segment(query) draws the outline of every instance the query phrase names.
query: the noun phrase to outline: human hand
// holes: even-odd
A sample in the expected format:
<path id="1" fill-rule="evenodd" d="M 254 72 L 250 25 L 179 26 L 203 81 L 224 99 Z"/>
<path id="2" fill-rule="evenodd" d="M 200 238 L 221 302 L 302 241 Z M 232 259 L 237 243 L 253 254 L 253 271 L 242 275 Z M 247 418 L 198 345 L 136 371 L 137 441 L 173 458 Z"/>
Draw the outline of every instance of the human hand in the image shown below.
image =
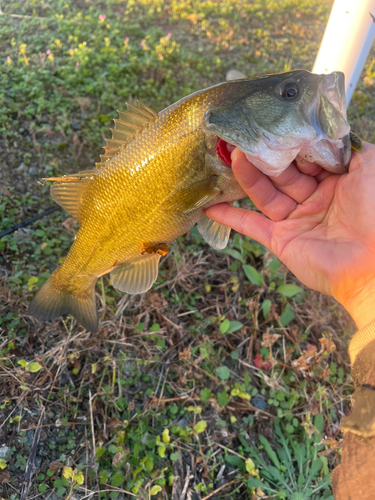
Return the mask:
<path id="1" fill-rule="evenodd" d="M 364 142 L 361 153 L 353 153 L 348 174 L 334 175 L 316 165 L 297 158 L 279 177 L 268 177 L 248 161 L 243 153 L 236 149 L 232 153 L 232 169 L 239 183 L 253 202 L 266 216 L 224 203 L 210 207 L 204 211 L 210 218 L 258 241 L 269 249 L 292 271 L 301 282 L 313 289 L 334 296 L 348 311 L 360 329 L 375 318 L 375 146 Z"/>

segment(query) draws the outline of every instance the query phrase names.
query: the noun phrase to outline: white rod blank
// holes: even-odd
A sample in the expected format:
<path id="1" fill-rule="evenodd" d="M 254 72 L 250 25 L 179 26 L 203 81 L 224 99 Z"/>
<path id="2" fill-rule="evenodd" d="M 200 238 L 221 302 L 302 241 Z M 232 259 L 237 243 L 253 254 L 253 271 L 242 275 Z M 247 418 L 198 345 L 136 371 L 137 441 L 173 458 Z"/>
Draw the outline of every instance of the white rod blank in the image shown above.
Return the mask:
<path id="1" fill-rule="evenodd" d="M 312 71 L 317 74 L 330 73 L 333 71 L 341 71 L 345 73 L 347 105 L 349 103 L 363 68 L 375 36 L 375 0 L 335 0 L 319 51 Z"/>

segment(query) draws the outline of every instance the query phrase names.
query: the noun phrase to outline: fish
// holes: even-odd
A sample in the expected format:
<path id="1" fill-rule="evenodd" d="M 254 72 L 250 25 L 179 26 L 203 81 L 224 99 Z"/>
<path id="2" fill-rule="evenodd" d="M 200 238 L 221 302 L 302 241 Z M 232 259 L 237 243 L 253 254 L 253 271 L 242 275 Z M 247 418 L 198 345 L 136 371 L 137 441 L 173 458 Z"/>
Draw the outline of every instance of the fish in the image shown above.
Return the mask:
<path id="1" fill-rule="evenodd" d="M 140 101 L 127 105 L 126 111 L 118 111 L 119 118 L 114 120 L 111 139 L 106 140 L 105 152 L 96 168 L 60 177 L 44 178 L 53 182 L 50 191 L 51 197 L 77 221 L 80 228 L 65 260 L 51 275 L 29 304 L 28 313 L 43 322 L 70 313 L 87 331 L 96 332 L 99 326 L 95 300 L 95 284 L 98 278 L 110 272 L 111 285 L 122 292 L 133 294 L 145 293 L 157 279 L 160 259 L 170 251 L 169 245 L 195 225 L 205 241 L 215 249 L 225 249 L 230 235 L 230 228 L 213 221 L 204 214 L 204 209 L 219 202 L 232 202 L 246 196 L 233 175 L 230 156 L 231 148 L 238 147 L 260 169 L 276 176 L 299 155 L 317 163 L 329 171 L 339 173 L 346 171 L 350 158 L 349 126 L 347 122 L 343 73 L 335 72 L 328 75 L 316 75 L 304 70 L 295 71 L 227 82 L 204 89 L 185 97 L 158 113 Z"/>

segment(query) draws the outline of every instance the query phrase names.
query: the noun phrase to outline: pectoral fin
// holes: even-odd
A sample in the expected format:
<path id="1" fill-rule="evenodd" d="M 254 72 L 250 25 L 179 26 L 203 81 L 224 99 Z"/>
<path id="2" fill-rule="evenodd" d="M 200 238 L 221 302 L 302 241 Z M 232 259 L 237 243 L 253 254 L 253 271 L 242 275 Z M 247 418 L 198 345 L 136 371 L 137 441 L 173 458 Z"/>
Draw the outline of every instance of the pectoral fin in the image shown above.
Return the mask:
<path id="1" fill-rule="evenodd" d="M 231 228 L 214 221 L 205 215 L 198 223 L 197 226 L 199 232 L 207 243 L 215 249 L 220 250 L 224 249 L 227 245 L 229 239 Z"/>
<path id="2" fill-rule="evenodd" d="M 120 265 L 111 271 L 111 281 L 113 286 L 120 291 L 131 294 L 136 294 L 143 293 L 150 289 L 157 278 L 158 274 L 158 266 L 161 256 L 160 254 L 156 253 L 155 254 L 149 255 L 134 263 Z"/>
<path id="3" fill-rule="evenodd" d="M 220 189 L 217 185 L 218 176 L 213 176 L 196 183 L 173 194 L 164 202 L 163 209 L 167 212 L 181 212 L 185 213 L 202 207 L 216 197 L 220 193 Z"/>

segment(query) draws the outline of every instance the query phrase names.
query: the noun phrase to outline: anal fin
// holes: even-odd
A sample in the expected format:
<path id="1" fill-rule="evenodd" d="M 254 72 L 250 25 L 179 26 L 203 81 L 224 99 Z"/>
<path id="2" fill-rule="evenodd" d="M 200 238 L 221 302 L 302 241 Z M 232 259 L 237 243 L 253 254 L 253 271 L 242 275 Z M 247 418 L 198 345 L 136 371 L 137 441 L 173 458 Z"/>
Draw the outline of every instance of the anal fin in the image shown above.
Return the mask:
<path id="1" fill-rule="evenodd" d="M 131 294 L 136 294 L 143 293 L 150 289 L 157 278 L 158 274 L 158 266 L 161 256 L 158 252 L 147 256 L 133 263 L 119 265 L 111 271 L 111 281 L 113 286 L 120 291 Z"/>
<path id="2" fill-rule="evenodd" d="M 176 192 L 165 201 L 162 208 L 167 212 L 180 212 L 185 213 L 202 207 L 216 197 L 221 192 L 217 185 L 218 176 L 211 176 L 211 177 L 193 184 L 188 187 Z"/>
<path id="3" fill-rule="evenodd" d="M 217 222 L 211 219 L 205 215 L 198 223 L 197 226 L 199 232 L 202 236 L 205 241 L 216 250 L 220 250 L 224 249 L 227 245 L 230 236 L 231 228 Z"/>

